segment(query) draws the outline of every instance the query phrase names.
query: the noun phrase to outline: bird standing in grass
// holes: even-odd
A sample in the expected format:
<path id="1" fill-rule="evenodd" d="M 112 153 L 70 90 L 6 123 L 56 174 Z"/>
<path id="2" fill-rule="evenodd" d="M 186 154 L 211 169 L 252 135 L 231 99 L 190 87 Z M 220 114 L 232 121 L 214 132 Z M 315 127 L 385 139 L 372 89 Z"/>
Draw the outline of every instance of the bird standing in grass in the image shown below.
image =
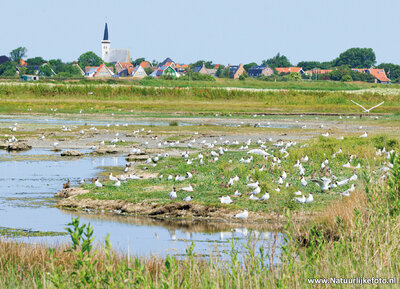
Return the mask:
<path id="1" fill-rule="evenodd" d="M 270 196 L 268 192 L 264 192 L 266 193 L 258 199 L 261 201 L 264 201 L 269 199 L 270 197 Z"/>
<path id="2" fill-rule="evenodd" d="M 102 184 L 99 180 L 99 179 L 98 177 L 95 181 L 95 186 L 98 188 L 102 188 L 103 185 Z"/>
<path id="3" fill-rule="evenodd" d="M 189 197 L 185 197 L 183 200 L 183 201 L 188 202 L 193 200 L 193 196 L 187 196 Z"/>
<path id="4" fill-rule="evenodd" d="M 193 192 L 194 190 L 192 186 L 190 185 L 186 187 L 183 187 L 181 190 L 188 192 Z"/>
<path id="5" fill-rule="evenodd" d="M 109 180 L 112 181 L 118 181 L 118 178 L 112 175 L 114 174 L 110 173 L 109 174 Z"/>
<path id="6" fill-rule="evenodd" d="M 231 196 L 220 196 L 219 198 L 221 203 L 224 204 L 231 204 L 233 202 L 231 198 L 229 197 Z"/>
<path id="7" fill-rule="evenodd" d="M 176 189 L 174 186 L 173 189 L 169 194 L 169 197 L 172 199 L 176 199 L 177 197 Z"/>
<path id="8" fill-rule="evenodd" d="M 294 200 L 295 201 L 298 203 L 303 204 L 305 203 L 306 199 L 304 195 L 301 196 L 303 197 L 295 197 Z"/>

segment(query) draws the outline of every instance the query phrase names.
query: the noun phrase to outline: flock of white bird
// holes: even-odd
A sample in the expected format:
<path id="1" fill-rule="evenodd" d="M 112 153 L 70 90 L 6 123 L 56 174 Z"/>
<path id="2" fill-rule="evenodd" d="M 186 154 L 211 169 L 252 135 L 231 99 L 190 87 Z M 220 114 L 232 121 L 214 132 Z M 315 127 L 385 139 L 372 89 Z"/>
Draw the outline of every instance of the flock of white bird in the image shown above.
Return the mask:
<path id="1" fill-rule="evenodd" d="M 349 197 L 355 190 L 357 178 L 357 170 L 361 168 L 360 162 L 355 166 L 351 165 L 358 156 L 349 154 L 347 162 L 342 164 L 342 169 L 354 170 L 351 177 L 339 179 L 334 173 L 330 165 L 330 161 L 345 153 L 341 149 L 325 159 L 320 165 L 320 178 L 316 178 L 314 172 L 306 171 L 304 165 L 314 161 L 308 155 L 304 155 L 293 164 L 288 164 L 288 159 L 291 149 L 296 146 L 296 142 L 286 142 L 280 141 L 272 144 L 272 138 L 259 139 L 255 143 L 259 148 L 248 149 L 254 142 L 250 139 L 242 143 L 236 140 L 232 141 L 221 137 L 217 140 L 198 140 L 193 137 L 187 144 L 188 149 L 196 144 L 208 152 L 192 153 L 188 151 L 181 152 L 181 156 L 188 165 L 196 166 L 208 163 L 216 164 L 219 160 L 228 150 L 228 145 L 241 145 L 239 151 L 247 151 L 248 157 L 242 157 L 238 162 L 245 165 L 260 165 L 255 160 L 255 155 L 262 157 L 262 163 L 258 170 L 265 171 L 269 168 L 277 168 L 281 170 L 279 178 L 274 181 L 275 193 L 279 193 L 282 187 L 288 188 L 298 184 L 295 180 L 299 179 L 299 185 L 303 188 L 310 186 L 310 182 L 316 184 L 322 192 L 328 192 L 332 189 L 348 186 L 350 187 L 340 192 L 343 197 Z M 260 202 L 267 202 L 270 198 L 270 191 L 262 190 L 262 186 L 259 180 L 253 180 L 249 174 L 245 179 L 241 180 L 236 174 L 228 179 L 227 187 L 232 187 L 236 183 L 241 181 L 250 190 L 241 192 L 237 190 L 232 194 L 219 196 L 220 203 L 228 205 L 232 204 L 236 198 L 243 197 L 245 193 L 249 195 L 248 200 Z M 167 197 L 176 200 L 180 191 L 193 193 L 193 195 L 184 197 L 183 201 L 189 202 L 196 199 L 195 188 L 190 184 L 177 190 L 175 185 Z M 113 182 L 115 187 L 120 187 L 122 182 L 142 179 L 137 174 L 128 174 L 116 176 L 110 173 L 108 179 Z M 313 191 L 308 192 L 308 196 L 297 189 L 293 194 L 293 201 L 302 204 L 308 204 L 314 202 Z M 185 175 L 159 175 L 158 178 L 174 182 L 182 182 L 194 178 L 193 173 L 188 171 Z M 144 163 L 148 166 L 156 167 L 159 160 L 170 157 L 168 153 L 161 153 L 148 158 Z M 179 145 L 180 141 L 161 141 L 156 144 L 158 148 L 166 148 Z M 243 221 L 248 218 L 249 213 L 247 209 L 233 217 Z M 298 172 L 290 176 L 282 167 L 294 166 Z M 143 128 L 133 131 L 133 135 L 145 134 L 150 135 L 151 131 Z M 123 142 L 118 132 L 110 142 L 112 147 L 119 142 Z M 377 156 L 384 156 L 389 158 L 391 153 L 383 149 L 376 152 Z M 391 163 L 387 162 L 381 169 L 383 173 L 387 174 L 391 167 Z M 367 109 L 353 101 L 356 104 L 362 107 L 366 113 L 383 104 L 383 102 L 371 108 Z M 102 188 L 103 185 L 98 177 L 94 183 L 97 188 Z M 131 154 L 141 154 L 141 149 L 135 148 L 131 150 Z M 126 174 L 134 163 L 127 163 L 124 171 Z M 18 125 L 17 122 L 10 128 L 13 132 L 17 131 Z M 61 130 L 67 132 L 72 130 L 66 126 L 62 126 Z M 322 137 L 331 137 L 330 132 L 322 133 Z M 368 133 L 364 132 L 359 138 L 368 138 Z M 18 141 L 13 135 L 8 141 L 14 142 Z M 97 127 L 93 126 L 88 130 L 97 131 Z M 55 142 L 51 145 L 56 149 L 59 144 Z M 83 136 L 86 132 L 82 130 L 78 133 Z M 148 142 L 144 142 L 142 146 L 147 147 Z M 158 140 L 157 136 L 153 136 L 152 140 Z M 106 145 L 103 140 L 99 146 Z M 233 159 L 229 159 L 228 163 L 233 163 Z M 44 135 L 39 138 L 44 141 Z M 197 137 L 198 132 L 192 134 Z M 322 124 L 319 128 L 325 128 Z M 98 145 L 91 148 L 96 149 Z M 122 124 L 123 127 L 129 124 Z M 109 128 L 110 124 L 105 125 Z"/>
<path id="2" fill-rule="evenodd" d="M 289 176 L 288 172 L 281 168 L 290 166 L 288 159 L 292 148 L 296 147 L 297 143 L 290 141 L 286 142 L 280 141 L 274 143 L 269 139 L 264 140 L 260 139 L 254 142 L 250 139 L 241 144 L 237 141 L 231 141 L 221 138 L 209 142 L 205 140 L 199 141 L 207 151 L 192 153 L 188 151 L 181 152 L 181 157 L 186 164 L 194 167 L 208 163 L 216 164 L 219 160 L 228 150 L 228 144 L 241 145 L 239 151 L 248 149 L 252 145 L 256 144 L 260 147 L 247 150 L 248 157 L 243 157 L 237 162 L 251 166 L 260 165 L 254 156 L 262 156 L 262 162 L 259 171 L 267 171 L 268 167 L 281 169 L 279 177 L 275 182 L 275 193 L 279 193 L 282 187 L 289 188 L 298 185 L 305 189 L 313 182 L 322 193 L 329 192 L 333 189 L 339 188 L 341 197 L 349 197 L 355 190 L 358 178 L 357 170 L 361 168 L 360 162 L 352 166 L 360 158 L 353 154 L 345 153 L 341 148 L 320 163 L 320 178 L 315 177 L 316 172 L 310 171 L 306 172 L 305 164 L 309 164 L 313 162 L 307 153 L 292 164 L 297 172 Z M 249 174 L 243 182 L 249 190 L 241 192 L 237 190 L 232 194 L 218 196 L 222 204 L 230 205 L 237 198 L 247 194 L 250 201 L 265 202 L 270 199 L 270 192 L 263 190 L 260 181 L 254 180 Z M 196 199 L 195 188 L 190 184 L 177 189 L 175 185 L 168 195 L 171 200 L 178 199 L 179 192 L 194 193 L 181 199 L 187 203 Z M 300 190 L 293 192 L 293 201 L 302 204 L 314 203 L 313 186 L 310 191 L 307 196 Z M 183 175 L 167 175 L 159 174 L 158 178 L 177 183 L 189 180 L 195 177 L 192 172 L 188 171 Z M 336 176 L 330 166 L 330 162 L 339 157 L 348 160 L 341 164 L 340 175 L 344 174 L 342 170 L 348 170 L 345 176 L 352 172 L 352 176 L 345 178 Z M 110 173 L 109 180 L 115 182 L 114 186 L 121 187 L 121 181 L 136 180 L 142 178 L 133 174 L 115 177 Z M 167 153 L 159 153 L 143 161 L 146 166 L 156 167 L 160 160 L 171 156 Z M 247 209 L 233 217 L 243 221 L 248 218 L 249 213 Z M 236 175 L 229 178 L 227 188 L 232 187 L 241 179 Z M 388 159 L 393 151 L 388 152 L 384 149 L 376 152 L 376 156 L 384 156 Z M 391 164 L 386 162 L 382 170 L 385 174 L 390 170 Z M 142 154 L 141 148 L 133 148 L 130 154 Z M 102 188 L 102 185 L 98 179 L 95 182 L 96 187 Z M 170 142 L 165 143 L 158 143 L 168 148 Z M 132 163 L 128 163 L 124 172 L 127 172 Z M 197 139 L 193 139 L 188 143 L 195 143 Z M 233 160 L 229 158 L 228 163 L 232 164 Z M 306 144 L 299 147 L 306 147 Z M 347 189 L 340 190 L 342 187 Z"/>

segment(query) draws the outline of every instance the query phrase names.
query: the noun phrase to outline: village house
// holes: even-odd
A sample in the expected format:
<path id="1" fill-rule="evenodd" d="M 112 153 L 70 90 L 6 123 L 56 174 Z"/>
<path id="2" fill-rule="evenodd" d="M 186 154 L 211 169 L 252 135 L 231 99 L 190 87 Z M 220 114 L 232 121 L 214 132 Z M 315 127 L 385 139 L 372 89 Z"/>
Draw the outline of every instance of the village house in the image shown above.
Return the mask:
<path id="1" fill-rule="evenodd" d="M 185 74 L 187 71 L 189 67 L 189 65 L 185 64 L 183 64 L 175 63 L 175 69 L 178 73 L 183 74 Z"/>
<path id="2" fill-rule="evenodd" d="M 35 81 L 39 80 L 39 76 L 37 75 L 24 75 L 20 77 L 21 81 Z"/>
<path id="3" fill-rule="evenodd" d="M 208 75 L 215 76 L 216 70 L 214 69 L 209 69 L 205 67 L 205 63 L 203 61 L 203 65 L 198 67 L 196 67 L 194 68 L 194 72 L 197 72 L 203 75 Z"/>
<path id="4" fill-rule="evenodd" d="M 78 68 L 82 76 L 86 75 L 85 74 L 85 73 L 80 66 L 77 61 L 74 61 L 74 63 L 72 65 Z"/>
<path id="5" fill-rule="evenodd" d="M 275 67 L 275 71 L 279 74 L 285 74 L 296 73 L 303 74 L 305 73 L 301 67 Z"/>
<path id="6" fill-rule="evenodd" d="M 115 66 L 115 70 L 117 75 L 121 77 L 126 77 L 131 75 L 134 69 L 134 65 L 132 63 L 128 62 L 118 62 Z"/>
<path id="7" fill-rule="evenodd" d="M 176 64 L 171 58 L 167 57 L 165 60 L 158 65 L 158 68 L 165 66 L 169 66 L 174 69 L 175 69 Z"/>
<path id="8" fill-rule="evenodd" d="M 154 72 L 149 75 L 155 78 L 159 78 L 161 76 L 165 76 L 180 77 L 180 74 L 176 72 L 174 68 L 170 65 L 165 65 L 155 69 Z M 169 63 L 168 61 L 167 63 Z"/>
<path id="9" fill-rule="evenodd" d="M 314 69 L 306 71 L 305 74 L 309 75 L 322 74 L 327 74 L 333 71 L 332 69 L 322 69 L 314 68 Z"/>
<path id="10" fill-rule="evenodd" d="M 249 77 L 260 77 L 261 75 L 265 76 L 269 76 L 273 74 L 273 70 L 268 66 L 254 66 L 250 68 L 248 72 Z"/>
<path id="11" fill-rule="evenodd" d="M 3 55 L 1 56 L 0 57 L 0 66 L 2 64 L 10 61 L 10 58 L 6 57 L 8 56 Z"/>
<path id="12" fill-rule="evenodd" d="M 366 73 L 370 74 L 375 77 L 375 83 L 381 83 L 386 84 L 390 83 L 390 79 L 387 77 L 384 69 L 377 69 L 373 68 L 367 69 L 364 68 L 360 69 L 354 68 L 351 70 L 362 73 Z"/>
<path id="13" fill-rule="evenodd" d="M 230 78 L 237 79 L 239 79 L 240 76 L 244 74 L 245 70 L 242 64 L 238 65 L 230 65 L 228 66 L 230 74 Z"/>
<path id="14" fill-rule="evenodd" d="M 130 75 L 134 78 L 137 79 L 141 79 L 147 76 L 147 74 L 144 69 L 141 65 L 137 65 L 139 66 L 136 66 Z"/>
<path id="15" fill-rule="evenodd" d="M 153 66 L 149 63 L 151 62 L 146 61 L 142 61 L 140 64 L 140 65 L 143 69 L 150 68 Z"/>
<path id="16" fill-rule="evenodd" d="M 85 67 L 85 77 L 92 77 L 105 78 L 114 76 L 113 69 L 108 67 L 104 64 L 102 64 L 98 67 Z"/>

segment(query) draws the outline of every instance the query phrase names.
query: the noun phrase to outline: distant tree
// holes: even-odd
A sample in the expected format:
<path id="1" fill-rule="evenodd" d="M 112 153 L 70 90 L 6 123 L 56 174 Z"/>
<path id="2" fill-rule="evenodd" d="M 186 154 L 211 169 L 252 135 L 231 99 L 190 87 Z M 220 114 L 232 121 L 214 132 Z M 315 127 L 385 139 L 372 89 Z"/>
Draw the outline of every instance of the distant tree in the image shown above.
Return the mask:
<path id="1" fill-rule="evenodd" d="M 23 66 L 19 66 L 18 68 L 19 72 L 19 75 L 23 75 L 27 73 L 27 67 Z"/>
<path id="2" fill-rule="evenodd" d="M 160 63 L 159 61 L 155 60 L 154 59 L 151 63 L 151 64 L 153 67 L 157 67 Z"/>
<path id="3" fill-rule="evenodd" d="M 257 63 L 253 62 L 243 65 L 244 69 L 248 72 L 248 70 L 255 66 L 257 66 Z"/>
<path id="4" fill-rule="evenodd" d="M 70 64 L 65 64 L 64 69 L 64 71 L 57 73 L 57 77 L 66 77 L 64 78 L 71 77 L 82 77 L 81 70 L 80 72 L 79 68 L 74 65 Z"/>
<path id="5" fill-rule="evenodd" d="M 352 78 L 351 75 L 347 74 L 343 76 L 342 75 L 341 81 L 346 82 L 350 82 L 354 80 Z"/>
<path id="6" fill-rule="evenodd" d="M 90 51 L 83 54 L 78 58 L 78 62 L 80 66 L 84 69 L 84 67 L 89 66 L 98 66 L 102 64 L 103 63 L 102 59 L 93 52 L 91 51 Z"/>
<path id="7" fill-rule="evenodd" d="M 292 65 L 286 56 L 282 55 L 281 56 L 279 52 L 277 55 L 272 58 L 265 60 L 262 61 L 262 65 L 267 65 L 272 68 L 279 67 L 291 67 Z"/>
<path id="8" fill-rule="evenodd" d="M 52 72 L 50 67 L 47 63 L 46 65 L 43 65 L 39 67 L 39 74 L 42 75 L 49 77 L 52 76 Z"/>
<path id="9" fill-rule="evenodd" d="M 47 62 L 41 57 L 35 57 L 33 58 L 28 58 L 26 61 L 29 67 L 30 66 L 39 66 Z"/>
<path id="10" fill-rule="evenodd" d="M 297 64 L 298 67 L 302 67 L 304 71 L 315 69 L 328 69 L 332 68 L 332 62 L 327 62 L 309 61 L 302 61 Z"/>
<path id="11" fill-rule="evenodd" d="M 147 61 L 146 60 L 145 58 L 138 58 L 131 63 L 136 67 L 138 65 L 140 65 L 143 61 Z"/>
<path id="12" fill-rule="evenodd" d="M 215 66 L 212 61 L 209 61 L 199 60 L 194 63 L 190 65 L 190 69 L 192 69 L 192 70 L 196 67 L 202 67 L 204 62 L 204 64 L 207 69 L 211 69 Z"/>
<path id="13" fill-rule="evenodd" d="M 222 66 L 223 65 L 220 65 L 217 70 L 215 74 L 216 77 L 221 77 L 222 73 L 224 69 Z"/>
<path id="14" fill-rule="evenodd" d="M 342 79 L 342 75 L 340 71 L 336 69 L 333 70 L 333 71 L 329 73 L 329 79 L 335 81 L 340 81 Z"/>
<path id="15" fill-rule="evenodd" d="M 291 80 L 298 81 L 302 80 L 302 78 L 300 74 L 301 73 L 293 72 L 295 73 L 290 73 L 288 76 Z"/>
<path id="16" fill-rule="evenodd" d="M 332 61 L 329 61 L 325 62 L 321 62 L 320 64 L 320 68 L 323 69 L 331 69 L 333 66 Z"/>
<path id="17" fill-rule="evenodd" d="M 5 76 L 15 76 L 16 74 L 16 62 L 12 61 L 8 62 L 6 62 L 0 65 L 0 75 Z"/>
<path id="18" fill-rule="evenodd" d="M 216 81 L 215 77 L 212 76 L 207 74 L 201 74 L 198 72 L 190 72 L 185 75 L 180 77 L 179 79 L 182 80 L 189 80 L 189 77 L 191 80 L 198 81 Z"/>
<path id="19" fill-rule="evenodd" d="M 379 65 L 378 68 L 384 69 L 387 75 L 393 82 L 397 82 L 400 81 L 400 65 L 398 65 L 390 63 L 383 63 Z"/>
<path id="20" fill-rule="evenodd" d="M 150 75 L 154 70 L 154 68 L 152 67 L 148 67 L 144 68 L 144 69 L 147 75 Z"/>
<path id="21" fill-rule="evenodd" d="M 352 68 L 369 68 L 375 64 L 376 62 L 376 57 L 375 53 L 372 48 L 351 48 L 340 54 L 338 58 L 336 58 L 333 62 L 333 66 L 339 66 L 346 65 Z"/>
<path id="22" fill-rule="evenodd" d="M 321 63 L 317 61 L 302 61 L 297 64 L 297 67 L 303 67 L 301 68 L 305 71 L 311 70 L 317 68 L 321 68 Z"/>
<path id="23" fill-rule="evenodd" d="M 227 68 L 223 69 L 219 77 L 224 78 L 230 78 L 230 71 L 229 67 L 225 67 Z"/>
<path id="24" fill-rule="evenodd" d="M 19 63 L 19 60 L 25 57 L 26 57 L 27 49 L 24 47 L 18 47 L 10 52 L 10 57 L 11 61 L 13 61 L 17 63 Z"/>
<path id="25" fill-rule="evenodd" d="M 64 63 L 59 59 L 51 59 L 53 60 L 49 60 L 48 63 L 54 71 L 54 72 L 58 74 L 60 72 L 65 72 L 65 70 L 66 64 Z"/>
<path id="26" fill-rule="evenodd" d="M 116 71 L 115 66 L 115 64 L 113 63 L 105 63 L 106 66 L 114 72 Z"/>

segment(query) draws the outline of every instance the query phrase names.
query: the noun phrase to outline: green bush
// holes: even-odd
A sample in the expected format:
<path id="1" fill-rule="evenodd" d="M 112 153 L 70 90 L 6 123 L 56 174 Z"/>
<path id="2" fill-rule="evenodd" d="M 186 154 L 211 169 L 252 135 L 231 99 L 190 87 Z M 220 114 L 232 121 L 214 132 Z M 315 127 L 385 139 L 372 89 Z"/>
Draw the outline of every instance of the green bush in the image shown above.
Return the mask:
<path id="1" fill-rule="evenodd" d="M 352 77 L 350 75 L 346 74 L 347 75 L 342 76 L 341 81 L 345 82 L 349 82 L 353 81 Z"/>

